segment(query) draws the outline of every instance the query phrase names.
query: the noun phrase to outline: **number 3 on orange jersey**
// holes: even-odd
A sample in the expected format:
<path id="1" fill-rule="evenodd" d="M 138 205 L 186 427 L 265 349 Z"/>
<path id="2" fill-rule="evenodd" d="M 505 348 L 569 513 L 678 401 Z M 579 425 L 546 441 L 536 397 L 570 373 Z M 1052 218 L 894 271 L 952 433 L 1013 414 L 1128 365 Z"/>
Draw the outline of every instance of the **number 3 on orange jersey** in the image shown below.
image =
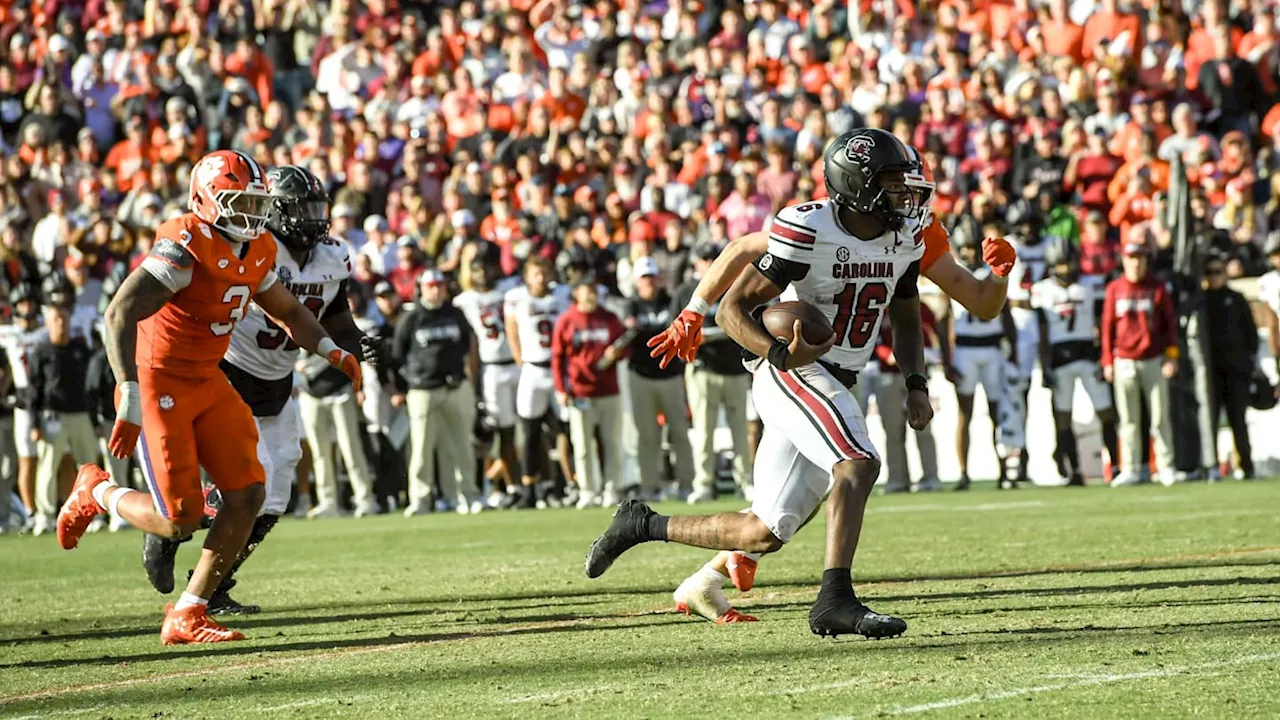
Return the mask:
<path id="1" fill-rule="evenodd" d="M 229 322 L 218 322 L 210 324 L 210 329 L 215 336 L 222 336 L 231 332 L 237 322 L 244 318 L 246 306 L 251 296 L 249 287 L 241 285 L 228 287 L 228 289 L 221 300 L 225 303 L 236 305 L 229 312 Z"/>

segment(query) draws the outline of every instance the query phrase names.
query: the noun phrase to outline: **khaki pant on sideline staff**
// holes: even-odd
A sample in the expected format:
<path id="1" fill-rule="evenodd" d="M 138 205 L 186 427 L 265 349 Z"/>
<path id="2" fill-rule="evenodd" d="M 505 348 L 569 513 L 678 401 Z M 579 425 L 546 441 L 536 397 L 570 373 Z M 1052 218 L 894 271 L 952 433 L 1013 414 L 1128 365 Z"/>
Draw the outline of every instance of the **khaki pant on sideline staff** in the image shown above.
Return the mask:
<path id="1" fill-rule="evenodd" d="M 733 472 L 735 483 L 743 490 L 752 484 L 748 466 L 747 427 L 746 409 L 751 379 L 750 374 L 722 375 L 690 366 L 686 371 L 689 400 L 695 434 L 693 453 L 696 470 L 694 481 L 695 490 L 712 491 L 715 481 L 716 454 L 713 445 L 714 432 L 717 426 L 719 410 L 723 405 L 733 444 Z"/>
<path id="2" fill-rule="evenodd" d="M 693 473 L 693 460 L 689 437 L 689 423 L 686 416 L 687 409 L 684 379 L 679 376 L 663 379 L 650 379 L 634 373 L 629 373 L 631 413 L 637 436 L 637 459 L 641 485 L 647 492 L 659 491 L 663 462 L 661 428 L 657 423 L 657 416 L 660 412 L 665 416 L 671 444 L 675 455 L 675 476 L 682 485 L 689 483 Z"/>
<path id="3" fill-rule="evenodd" d="M 1141 421 L 1143 396 L 1147 398 L 1151 429 L 1155 442 L 1156 471 L 1172 471 L 1174 459 L 1171 422 L 1169 416 L 1169 393 L 1168 380 L 1161 375 L 1162 356 L 1143 360 L 1130 360 L 1117 358 L 1113 362 L 1113 372 L 1116 407 L 1118 413 L 1122 472 L 1137 473 L 1141 445 L 1147 441 L 1142 435 Z"/>
<path id="4" fill-rule="evenodd" d="M 881 420 L 886 436 L 887 487 L 894 489 L 909 489 L 911 484 L 906 443 L 908 434 L 914 434 L 921 461 L 923 479 L 937 480 L 938 474 L 936 445 L 931 426 L 922 431 L 908 431 L 905 406 L 907 392 L 902 375 L 890 373 L 878 373 L 866 377 L 870 386 L 868 395 L 875 395 Z M 864 381 L 860 377 L 859 384 Z"/>
<path id="5" fill-rule="evenodd" d="M 359 434 L 359 425 L 362 421 L 353 397 L 347 394 L 324 398 L 317 398 L 304 392 L 297 397 L 299 409 L 312 455 L 315 484 L 319 510 L 337 509 L 339 505 L 336 468 L 332 454 L 332 446 L 336 440 L 353 489 L 353 501 L 356 511 L 365 513 L 374 511 L 371 476 Z"/>
<path id="6" fill-rule="evenodd" d="M 44 435 L 38 446 L 38 462 L 36 478 L 36 495 L 37 513 L 51 519 L 58 513 L 58 476 L 63 455 L 69 453 L 73 456 L 77 465 L 95 461 L 97 457 L 97 438 L 88 413 L 60 413 L 57 432 L 53 433 L 47 428 L 42 428 Z"/>
<path id="7" fill-rule="evenodd" d="M 573 448 L 576 475 L 580 492 L 590 497 L 617 491 L 622 469 L 622 451 L 621 434 L 622 424 L 620 395 L 585 399 L 571 399 L 568 407 L 570 441 Z M 600 468 L 599 456 L 603 456 L 604 467 Z M 600 446 L 597 453 L 597 438 Z"/>
<path id="8" fill-rule="evenodd" d="M 468 508 L 477 491 L 475 456 L 473 450 L 473 437 L 476 408 L 474 389 L 468 381 L 455 388 L 444 387 L 431 390 L 408 390 L 406 398 L 410 427 L 409 511 L 424 511 L 433 494 L 433 460 L 438 454 L 441 490 L 446 499 L 454 501 L 458 509 Z"/>

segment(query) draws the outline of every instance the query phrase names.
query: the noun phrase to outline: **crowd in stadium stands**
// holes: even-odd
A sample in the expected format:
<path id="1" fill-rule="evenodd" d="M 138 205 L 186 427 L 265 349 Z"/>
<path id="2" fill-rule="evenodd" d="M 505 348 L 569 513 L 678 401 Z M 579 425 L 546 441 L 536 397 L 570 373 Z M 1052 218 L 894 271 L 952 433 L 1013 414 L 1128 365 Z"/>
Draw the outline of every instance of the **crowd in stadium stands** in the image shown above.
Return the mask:
<path id="1" fill-rule="evenodd" d="M 717 471 L 749 493 L 751 440 L 746 378 L 716 341 L 689 371 L 659 373 L 642 360 L 644 338 L 665 322 L 656 297 L 687 299 L 691 282 L 733 237 L 759 230 L 780 207 L 825 196 L 820 159 L 826 140 L 854 126 L 883 127 L 919 149 L 937 185 L 932 211 L 959 235 L 1009 234 L 1024 248 L 1064 238 L 1087 277 L 1120 277 L 1122 247 L 1146 255 L 1158 286 L 1173 265 L 1173 234 L 1165 213 L 1176 168 L 1184 168 L 1190 184 L 1190 233 L 1215 248 L 1216 267 L 1230 277 L 1262 275 L 1280 254 L 1280 84 L 1275 2 L 1266 0 L 431 0 L 34 0 L 0 3 L 0 274 L 9 354 L 53 312 L 100 356 L 94 322 L 123 278 L 148 252 L 156 224 L 185 210 L 189 168 L 207 150 L 230 147 L 268 166 L 300 164 L 321 179 L 332 197 L 332 235 L 350 245 L 357 291 L 349 298 L 366 326 L 390 338 L 418 300 L 423 272 L 441 271 L 450 297 L 470 288 L 472 259 L 491 258 L 496 276 L 520 278 L 529 258 L 545 258 L 562 284 L 583 273 L 622 326 L 640 328 L 622 376 L 631 375 L 629 406 L 575 422 L 571 440 L 604 448 L 604 471 L 644 458 L 634 483 L 709 499 Z M 433 461 L 408 458 L 403 399 L 392 386 L 367 393 L 358 435 L 374 477 L 346 468 L 386 509 L 407 503 L 407 467 Z M 3 505 L 16 476 L 28 510 L 48 512 L 32 487 L 57 490 L 57 463 L 14 457 L 72 451 L 61 470 L 86 461 L 80 442 L 9 441 L 13 406 L 29 402 L 22 370 L 6 373 Z M 521 489 L 522 478 L 484 444 L 471 482 L 497 489 L 491 504 L 511 504 L 499 491 Z M 110 374 L 99 357 L 83 408 L 100 432 L 111 425 Z M 560 462 L 544 470 L 548 478 L 570 473 L 592 453 L 546 440 Z M 710 440 L 722 407 L 737 461 L 718 466 Z M 1125 390 L 1135 402 L 1165 377 L 1159 367 Z M 1169 464 L 1165 423 L 1149 419 L 1160 464 Z M 335 463 L 331 447 L 310 447 L 313 466 Z M 621 477 L 605 477 L 604 502 L 623 490 Z M 692 404 L 692 446 L 682 436 L 685 404 Z M 345 443 L 328 431 L 307 433 L 312 442 Z M 1045 271 L 1031 266 L 1020 277 L 1023 291 Z M 653 454 L 665 427 L 671 459 Z M 474 435 L 489 440 L 482 407 Z M 1121 441 L 1140 443 L 1130 419 Z M 1251 473 L 1246 442 L 1240 468 Z"/>

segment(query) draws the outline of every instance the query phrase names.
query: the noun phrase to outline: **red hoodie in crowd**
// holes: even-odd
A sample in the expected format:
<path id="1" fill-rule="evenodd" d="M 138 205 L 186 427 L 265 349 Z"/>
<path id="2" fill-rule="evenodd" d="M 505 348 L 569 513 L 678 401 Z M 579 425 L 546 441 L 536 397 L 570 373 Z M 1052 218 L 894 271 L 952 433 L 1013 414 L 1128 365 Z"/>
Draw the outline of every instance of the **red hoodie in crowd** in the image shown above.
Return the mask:
<path id="1" fill-rule="evenodd" d="M 1123 276 L 1107 284 L 1102 323 L 1102 363 L 1104 367 L 1111 366 L 1114 359 L 1143 360 L 1166 355 L 1171 347 L 1176 347 L 1177 338 L 1173 302 L 1164 284 L 1150 274 L 1135 284 Z"/>
<path id="2" fill-rule="evenodd" d="M 590 313 L 583 313 L 575 304 L 560 316 L 555 325 L 552 341 L 552 370 L 557 392 L 565 393 L 574 398 L 589 398 L 613 396 L 619 394 L 616 362 L 602 371 L 595 366 L 604 356 L 606 349 L 623 334 L 624 329 L 617 316 L 600 306 Z"/>

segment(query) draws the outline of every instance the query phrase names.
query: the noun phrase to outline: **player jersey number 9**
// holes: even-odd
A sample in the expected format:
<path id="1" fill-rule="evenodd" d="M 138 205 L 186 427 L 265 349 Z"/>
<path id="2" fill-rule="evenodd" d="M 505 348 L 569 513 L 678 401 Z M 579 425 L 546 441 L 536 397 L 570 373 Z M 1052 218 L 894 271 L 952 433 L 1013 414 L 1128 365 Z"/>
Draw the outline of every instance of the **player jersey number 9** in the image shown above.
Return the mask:
<path id="1" fill-rule="evenodd" d="M 552 344 L 552 337 L 554 329 L 553 323 L 548 318 L 540 318 L 536 324 L 536 328 L 540 343 L 542 348 L 550 348 Z"/>
<path id="2" fill-rule="evenodd" d="M 231 332 L 237 322 L 244 318 L 246 306 L 252 295 L 249 286 L 237 285 L 229 287 L 222 298 L 222 302 L 233 305 L 230 311 L 228 322 L 216 322 L 210 324 L 211 332 L 216 336 L 222 336 Z"/>

